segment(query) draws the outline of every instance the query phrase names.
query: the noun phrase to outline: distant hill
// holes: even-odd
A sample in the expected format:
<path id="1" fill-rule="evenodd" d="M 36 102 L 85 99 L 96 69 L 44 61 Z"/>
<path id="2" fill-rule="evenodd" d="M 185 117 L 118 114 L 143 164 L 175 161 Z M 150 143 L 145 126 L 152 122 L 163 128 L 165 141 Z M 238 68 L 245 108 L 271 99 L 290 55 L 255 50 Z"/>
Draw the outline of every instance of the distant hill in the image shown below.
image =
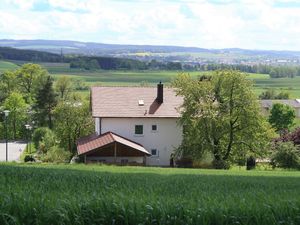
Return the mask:
<path id="1" fill-rule="evenodd" d="M 89 70 L 100 69 L 109 70 L 114 69 L 123 69 L 127 70 L 132 69 L 142 70 L 143 69 L 147 69 L 147 64 L 138 60 L 122 58 L 111 57 L 89 56 L 66 56 L 62 57 L 61 55 L 47 52 L 31 50 L 19 49 L 8 47 L 0 47 L 0 60 L 10 60 L 24 62 L 31 62 L 35 63 L 46 62 L 59 62 L 70 63 L 70 68 L 77 68 Z M 1 63 L 6 63 L 5 66 L 8 65 L 6 61 Z"/>
<path id="2" fill-rule="evenodd" d="M 133 52 L 131 53 L 144 51 L 151 52 L 198 52 L 210 52 L 215 50 L 211 50 L 194 47 L 165 46 L 143 45 L 128 45 L 108 44 L 88 42 L 69 41 L 59 40 L 7 40 L 3 39 L 5 40 L 0 40 L 0 46 L 11 47 L 23 49 L 29 49 L 44 50 L 57 53 L 60 53 L 62 48 L 64 53 L 69 53 L 88 54 L 92 55 L 95 54 L 116 53 Z"/>
<path id="3" fill-rule="evenodd" d="M 219 55 L 234 56 L 259 56 L 267 58 L 300 58 L 300 51 L 285 51 L 263 50 L 251 50 L 235 48 L 221 49 L 209 49 L 194 47 L 166 46 L 144 45 L 130 45 L 108 44 L 89 42 L 84 42 L 64 40 L 11 40 L 5 39 L 0 41 L 0 46 L 17 48 L 20 49 L 29 49 L 34 50 L 45 51 L 60 54 L 62 49 L 64 54 L 72 54 L 95 55 L 93 56 L 102 55 L 115 55 L 127 53 L 137 53 L 141 52 L 160 53 L 203 53 Z"/>
<path id="4" fill-rule="evenodd" d="M 22 61 L 39 62 L 59 62 L 62 60 L 60 55 L 47 52 L 37 51 L 31 50 L 27 50 L 17 49 L 9 47 L 0 47 L 0 59 L 9 60 L 18 60 Z"/>

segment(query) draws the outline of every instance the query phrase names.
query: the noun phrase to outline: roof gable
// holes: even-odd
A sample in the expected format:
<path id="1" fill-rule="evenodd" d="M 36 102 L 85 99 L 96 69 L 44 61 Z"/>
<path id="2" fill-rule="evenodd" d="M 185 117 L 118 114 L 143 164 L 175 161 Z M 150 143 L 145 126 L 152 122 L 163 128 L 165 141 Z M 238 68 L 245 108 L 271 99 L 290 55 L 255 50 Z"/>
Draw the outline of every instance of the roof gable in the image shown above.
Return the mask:
<path id="1" fill-rule="evenodd" d="M 152 155 L 140 144 L 135 142 L 116 134 L 112 132 L 108 132 L 101 135 L 93 134 L 82 138 L 77 141 L 77 149 L 78 155 L 82 155 L 94 150 L 108 145 L 115 142 L 125 145 L 129 147 L 137 150 L 147 155 Z"/>
<path id="2" fill-rule="evenodd" d="M 272 108 L 273 104 L 278 103 L 279 103 L 291 106 L 291 107 L 298 108 L 300 107 L 300 101 L 297 99 L 284 99 L 280 100 L 261 100 L 260 103 L 261 101 L 261 106 L 265 108 Z"/>
<path id="3" fill-rule="evenodd" d="M 172 88 L 164 88 L 163 92 L 164 100 L 162 104 L 158 104 L 156 100 L 157 94 L 157 87 L 92 87 L 91 93 L 92 107 L 92 116 L 95 117 L 166 117 L 175 118 L 180 117 L 179 109 L 183 102 L 183 98 L 179 96 L 176 96 L 175 90 Z M 143 100 L 143 104 L 139 104 L 139 100 Z"/>

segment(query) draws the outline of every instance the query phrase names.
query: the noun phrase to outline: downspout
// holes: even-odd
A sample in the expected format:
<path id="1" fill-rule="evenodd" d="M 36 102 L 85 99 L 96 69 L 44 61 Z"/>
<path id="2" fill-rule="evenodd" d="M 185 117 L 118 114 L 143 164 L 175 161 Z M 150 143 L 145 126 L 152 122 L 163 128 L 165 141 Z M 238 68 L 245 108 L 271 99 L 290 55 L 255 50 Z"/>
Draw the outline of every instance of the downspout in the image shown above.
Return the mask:
<path id="1" fill-rule="evenodd" d="M 102 118 L 99 117 L 99 135 L 103 134 L 102 133 Z"/>

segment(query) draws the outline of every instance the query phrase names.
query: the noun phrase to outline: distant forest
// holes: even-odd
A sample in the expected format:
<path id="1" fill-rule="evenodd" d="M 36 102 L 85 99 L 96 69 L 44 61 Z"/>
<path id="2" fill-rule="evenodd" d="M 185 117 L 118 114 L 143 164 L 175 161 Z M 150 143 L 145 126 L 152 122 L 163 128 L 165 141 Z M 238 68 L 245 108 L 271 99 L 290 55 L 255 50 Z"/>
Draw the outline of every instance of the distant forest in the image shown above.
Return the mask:
<path id="1" fill-rule="evenodd" d="M 231 69 L 249 73 L 254 73 L 269 74 L 271 78 L 275 78 L 288 77 L 292 78 L 296 76 L 300 76 L 300 66 L 291 65 L 273 66 L 262 64 L 255 65 L 235 64 L 196 64 L 192 65 L 178 62 L 162 62 L 154 60 L 147 62 L 133 59 L 109 57 L 84 56 L 66 55 L 62 55 L 39 51 L 29 50 L 24 50 L 7 47 L 0 47 L 0 59 L 9 60 L 16 60 L 34 62 L 61 62 L 70 63 L 70 68 L 78 68 L 86 70 L 95 70 L 99 69 L 108 70 L 147 70 L 149 69 L 154 70 L 195 71 L 210 71 L 222 69 Z"/>
<path id="2" fill-rule="evenodd" d="M 229 69 L 238 70 L 244 72 L 250 73 L 269 74 L 271 78 L 279 78 L 288 77 L 292 78 L 296 76 L 300 76 L 300 66 L 291 65 L 273 66 L 263 64 L 253 65 L 236 64 L 232 65 L 224 64 L 203 64 L 199 66 L 199 70 L 204 71 L 211 71 L 223 69 Z"/>
<path id="3" fill-rule="evenodd" d="M 51 53 L 38 51 L 30 50 L 24 50 L 7 47 L 0 47 L 0 59 L 11 60 L 29 61 L 32 62 L 61 62 L 61 60 L 62 60 L 60 55 Z"/>

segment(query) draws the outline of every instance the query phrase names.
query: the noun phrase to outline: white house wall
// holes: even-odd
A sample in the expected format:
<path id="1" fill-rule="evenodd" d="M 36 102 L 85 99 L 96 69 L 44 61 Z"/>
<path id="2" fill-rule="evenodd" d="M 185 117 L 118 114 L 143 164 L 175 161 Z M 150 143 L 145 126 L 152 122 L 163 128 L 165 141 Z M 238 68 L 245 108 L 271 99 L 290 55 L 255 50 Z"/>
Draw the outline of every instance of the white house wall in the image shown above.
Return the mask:
<path id="1" fill-rule="evenodd" d="M 177 118 L 101 118 L 101 132 L 102 134 L 109 131 L 113 132 L 131 140 L 141 144 L 151 153 L 151 149 L 157 149 L 160 156 L 153 156 L 147 157 L 146 162 L 147 165 L 160 166 L 170 166 L 170 156 L 174 149 L 181 144 L 182 136 L 182 129 L 177 123 Z M 135 125 L 143 125 L 143 135 L 135 135 Z M 95 129 L 99 134 L 99 119 L 95 119 Z M 157 131 L 152 131 L 152 125 L 157 125 Z"/>
<path id="2" fill-rule="evenodd" d="M 300 117 L 300 108 L 295 108 L 297 118 L 298 117 Z"/>

